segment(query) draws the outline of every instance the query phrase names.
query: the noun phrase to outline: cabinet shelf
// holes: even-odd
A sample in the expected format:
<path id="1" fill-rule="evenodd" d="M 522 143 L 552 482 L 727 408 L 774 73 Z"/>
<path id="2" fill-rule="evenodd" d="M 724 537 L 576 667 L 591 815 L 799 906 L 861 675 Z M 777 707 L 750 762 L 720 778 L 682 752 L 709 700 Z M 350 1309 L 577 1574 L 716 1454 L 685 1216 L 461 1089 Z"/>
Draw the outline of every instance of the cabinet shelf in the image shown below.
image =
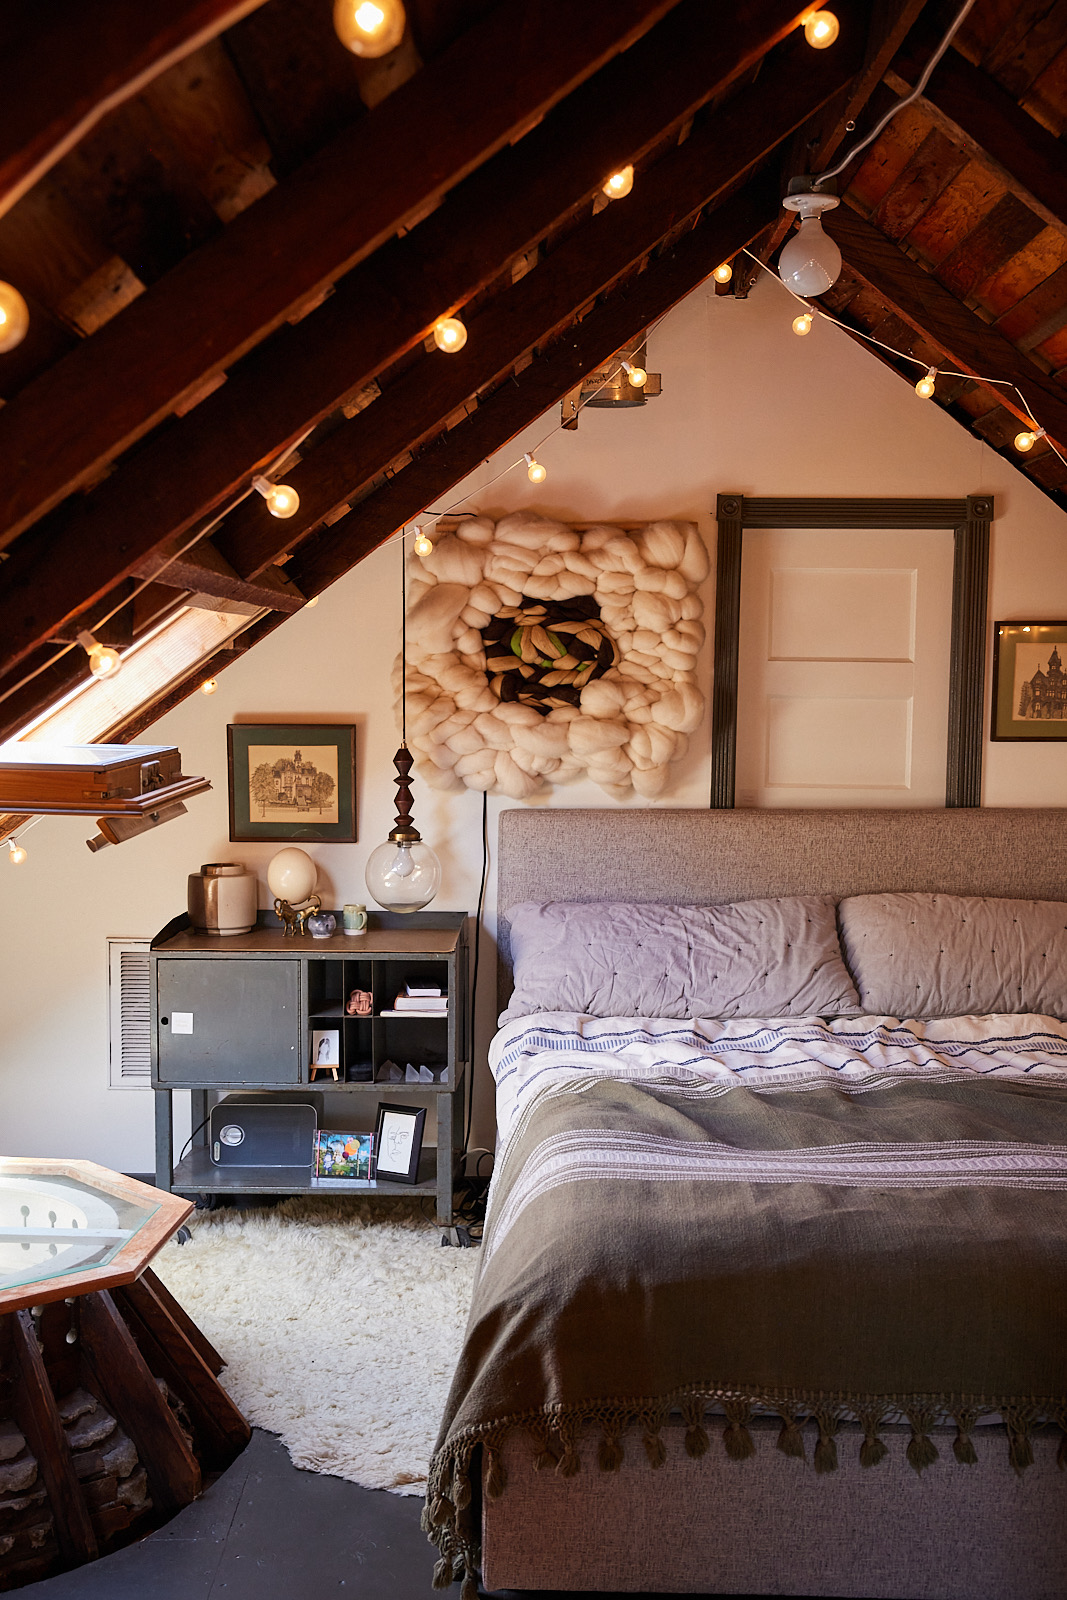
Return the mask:
<path id="1" fill-rule="evenodd" d="M 418 1182 L 413 1185 L 388 1181 L 370 1181 L 316 1178 L 304 1167 L 221 1167 L 212 1163 L 206 1149 L 195 1149 L 174 1168 L 172 1187 L 174 1192 L 192 1194 L 199 1193 L 225 1195 L 314 1193 L 350 1194 L 358 1197 L 434 1195 L 437 1187 L 436 1151 L 432 1147 L 424 1151 L 420 1164 Z"/>

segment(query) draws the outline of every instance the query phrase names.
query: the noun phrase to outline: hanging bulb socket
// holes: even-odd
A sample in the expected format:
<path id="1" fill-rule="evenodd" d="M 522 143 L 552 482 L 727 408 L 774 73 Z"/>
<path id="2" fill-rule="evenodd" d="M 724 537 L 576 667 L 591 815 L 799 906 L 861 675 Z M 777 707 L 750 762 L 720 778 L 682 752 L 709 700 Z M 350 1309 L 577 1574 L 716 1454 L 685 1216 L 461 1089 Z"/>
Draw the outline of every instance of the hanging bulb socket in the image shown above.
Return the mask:
<path id="1" fill-rule="evenodd" d="M 931 398 L 934 394 L 937 373 L 935 367 L 929 367 L 925 375 L 915 384 L 915 391 L 918 396 L 925 399 Z"/>
<path id="2" fill-rule="evenodd" d="M 429 556 L 433 551 L 433 541 L 420 529 L 416 534 L 413 545 L 414 550 L 416 554 L 423 558 Z"/>
<path id="3" fill-rule="evenodd" d="M 805 176 L 790 180 L 789 190 L 782 203 L 785 209 L 797 212 L 801 219 L 800 226 L 783 247 L 779 255 L 778 270 L 782 282 L 798 296 L 811 298 L 827 291 L 837 280 L 842 269 L 842 257 L 837 244 L 823 230 L 820 219 L 824 212 L 838 207 L 840 199 L 833 193 L 813 190 L 813 179 Z"/>
<path id="4" fill-rule="evenodd" d="M 530 482 L 536 484 L 543 483 L 547 477 L 547 469 L 542 463 L 538 462 L 530 452 L 524 452 L 524 457 L 527 467 L 527 475 Z"/>
<path id="5" fill-rule="evenodd" d="M 647 383 L 648 375 L 646 370 L 623 359 L 621 364 L 627 375 L 628 381 L 632 387 L 641 388 Z"/>
<path id="6" fill-rule="evenodd" d="M 437 348 L 447 353 L 456 353 L 467 343 L 468 332 L 462 320 L 455 316 L 440 318 L 433 328 L 433 339 Z"/>
<path id="7" fill-rule="evenodd" d="M 809 310 L 799 315 L 793 320 L 792 324 L 793 332 L 799 336 L 805 336 L 810 332 L 813 324 L 813 313 Z"/>
<path id="8" fill-rule="evenodd" d="M 77 641 L 85 650 L 89 659 L 90 670 L 93 676 L 99 679 L 113 678 L 121 668 L 121 658 L 117 650 L 101 643 L 88 630 L 81 630 L 77 636 Z"/>
<path id="9" fill-rule="evenodd" d="M 394 50 L 402 40 L 406 24 L 405 10 L 401 0 L 335 0 L 333 15 L 334 29 L 341 43 L 350 51 L 364 58 L 378 58 Z"/>
<path id="10" fill-rule="evenodd" d="M 25 337 L 29 324 L 29 313 L 26 301 L 18 290 L 9 283 L 0 280 L 0 354 L 14 349 Z"/>
<path id="11" fill-rule="evenodd" d="M 295 514 L 299 508 L 300 500 L 297 491 L 287 484 L 273 484 L 265 476 L 259 475 L 252 479 L 252 486 L 264 499 L 270 514 L 279 519 L 287 519 Z"/>
<path id="12" fill-rule="evenodd" d="M 820 10 L 810 13 L 804 20 L 804 36 L 810 47 L 817 49 L 824 49 L 833 44 L 839 33 L 839 21 L 835 14 L 828 10 Z"/>
<path id="13" fill-rule="evenodd" d="M 733 268 L 731 262 L 723 262 L 714 269 L 712 275 L 715 281 L 721 284 L 726 284 L 732 279 L 733 273 Z"/>
<path id="14" fill-rule="evenodd" d="M 1037 440 L 1045 436 L 1045 430 L 1032 424 L 1030 428 L 1019 433 L 1014 440 L 1014 447 L 1022 453 L 1027 453 L 1032 449 Z"/>
<path id="15" fill-rule="evenodd" d="M 12 837 L 9 842 L 9 855 L 11 863 L 17 866 L 23 863 L 27 857 L 27 852 L 18 842 L 16 838 Z"/>
<path id="16" fill-rule="evenodd" d="M 612 200 L 623 198 L 631 192 L 634 179 L 634 170 L 632 165 L 627 165 L 610 174 L 601 185 L 602 193 Z"/>

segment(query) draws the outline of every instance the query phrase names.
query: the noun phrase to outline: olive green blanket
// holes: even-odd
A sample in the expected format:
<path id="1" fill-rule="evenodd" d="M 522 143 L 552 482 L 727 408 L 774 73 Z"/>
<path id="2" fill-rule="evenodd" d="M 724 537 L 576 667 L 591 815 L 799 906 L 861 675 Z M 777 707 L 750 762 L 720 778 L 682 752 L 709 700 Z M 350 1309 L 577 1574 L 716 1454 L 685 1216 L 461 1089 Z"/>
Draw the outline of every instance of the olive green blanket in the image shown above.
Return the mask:
<path id="1" fill-rule="evenodd" d="M 618 1050 L 578 1069 L 574 1057 L 602 1024 L 545 1029 L 542 1018 L 514 1024 L 494 1065 L 504 1087 L 510 1060 L 529 1092 L 518 1100 L 494 1189 L 467 1335 L 431 1470 L 425 1525 L 441 1552 L 434 1583 L 472 1575 L 478 1562 L 470 1480 L 476 1450 L 483 1451 L 487 1493 L 504 1491 L 499 1446 L 510 1429 L 525 1429 L 540 1466 L 568 1476 L 580 1470 L 575 1441 L 583 1428 L 598 1431 L 600 1469 L 611 1472 L 636 1447 L 654 1468 L 664 1459 L 660 1431 L 670 1413 L 682 1415 L 690 1455 L 707 1450 L 706 1411 L 726 1412 L 725 1449 L 740 1460 L 755 1451 L 747 1423 L 755 1407 L 781 1416 L 778 1447 L 829 1471 L 837 1464 L 836 1430 L 844 1419 L 863 1425 L 862 1464 L 874 1467 L 886 1452 L 878 1433 L 885 1421 L 907 1419 L 913 1432 L 907 1457 L 918 1471 L 936 1462 L 932 1423 L 954 1418 L 956 1459 L 974 1461 L 970 1431 L 982 1414 L 1000 1412 L 1014 1465 L 1026 1467 L 1032 1426 L 1049 1419 L 1067 1428 L 1067 1085 L 1061 1031 L 992 1054 L 973 1043 L 891 1033 L 860 1055 L 855 1023 L 840 1067 L 816 1060 L 822 1046 L 794 1024 L 747 1070 L 728 1042 L 694 1039 L 693 1024 L 616 1026 Z M 831 1028 L 824 1057 L 842 1057 Z"/>

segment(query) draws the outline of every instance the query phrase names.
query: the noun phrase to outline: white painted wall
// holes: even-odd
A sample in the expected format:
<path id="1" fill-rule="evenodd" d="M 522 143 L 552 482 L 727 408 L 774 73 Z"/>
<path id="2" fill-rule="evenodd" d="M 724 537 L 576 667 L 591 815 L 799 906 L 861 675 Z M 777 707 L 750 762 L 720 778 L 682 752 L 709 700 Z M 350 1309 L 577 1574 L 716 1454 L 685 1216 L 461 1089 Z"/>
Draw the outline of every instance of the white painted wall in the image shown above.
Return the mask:
<path id="1" fill-rule="evenodd" d="M 227 837 L 225 724 L 235 721 L 354 721 L 358 729 L 358 845 L 316 848 L 326 904 L 365 899 L 362 873 L 369 850 L 385 836 L 392 816 L 391 758 L 398 739 L 389 680 L 399 640 L 398 549 L 393 545 L 376 553 L 220 677 L 215 696 L 194 695 L 144 736 L 181 747 L 186 772 L 208 774 L 215 791 L 190 803 L 188 816 L 144 838 L 94 856 L 85 847 L 88 828 L 76 819 L 44 819 L 26 837 L 29 859 L 16 869 L 0 856 L 0 1152 L 88 1157 L 125 1170 L 147 1170 L 152 1162 L 151 1093 L 106 1089 L 106 935 L 150 936 L 184 906 L 186 874 L 206 861 L 239 858 L 262 872 L 275 846 L 231 846 Z M 697 290 L 650 336 L 649 365 L 663 374 L 663 396 L 630 413 L 586 411 L 576 432 L 556 432 L 557 408 L 445 498 L 497 514 L 526 505 L 573 518 L 694 517 L 711 540 L 716 493 L 730 491 L 767 495 L 997 495 L 989 610 L 992 619 L 1067 616 L 1067 519 L 1020 475 L 834 328 L 819 322 L 804 340 L 791 334 L 792 303 L 767 279 L 745 303 Z M 478 890 L 480 795 L 440 795 L 416 785 L 416 819 L 443 859 L 442 908 L 473 908 Z M 985 802 L 992 805 L 1067 804 L 1067 744 L 986 744 Z M 705 806 L 709 790 L 708 743 L 699 732 L 660 805 Z M 532 448 L 550 470 L 547 484 L 535 490 L 521 469 L 490 483 L 504 467 Z M 494 982 L 491 939 L 483 971 L 480 1037 L 483 1055 L 491 1024 Z M 609 804 L 592 785 L 554 791 L 549 805 Z M 482 1072 L 476 1126 L 478 1140 L 492 1140 L 491 1091 Z M 486 907 L 491 934 L 495 905 L 492 878 Z M 501 802 L 490 799 L 491 839 Z M 701 667 L 710 688 L 709 655 Z"/>

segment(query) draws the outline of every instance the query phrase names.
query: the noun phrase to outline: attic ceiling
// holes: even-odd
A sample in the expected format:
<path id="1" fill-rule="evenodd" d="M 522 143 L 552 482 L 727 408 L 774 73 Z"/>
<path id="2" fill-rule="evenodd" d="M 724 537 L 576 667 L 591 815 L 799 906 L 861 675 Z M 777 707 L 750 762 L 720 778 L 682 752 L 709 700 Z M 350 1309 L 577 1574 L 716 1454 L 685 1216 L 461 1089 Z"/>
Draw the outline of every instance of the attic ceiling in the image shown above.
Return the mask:
<path id="1" fill-rule="evenodd" d="M 238 645 L 254 644 L 424 509 L 744 247 L 771 261 L 791 218 L 779 208 L 787 180 L 848 149 L 915 81 L 958 7 L 938 0 L 838 0 L 839 40 L 817 53 L 804 42 L 796 0 L 740 0 L 727 12 L 702 0 L 623 0 L 583 7 L 547 0 L 408 0 L 408 32 L 397 51 L 374 62 L 348 55 L 333 32 L 330 0 L 178 0 L 164 9 L 135 0 L 16 0 L 0 112 L 0 275 L 25 295 L 32 319 L 26 340 L 0 361 L 0 738 L 9 737 L 88 674 L 82 650 L 59 651 L 85 627 L 122 648 L 186 604 L 244 609 L 250 622 Z M 1010 447 L 1026 411 L 1010 392 L 980 381 L 991 374 L 1018 383 L 1053 440 L 1067 447 L 1067 0 L 977 0 L 926 89 L 841 176 L 842 206 L 825 220 L 843 250 L 845 270 L 821 303 L 850 329 L 962 376 L 939 379 L 933 402 L 1010 459 L 1063 507 L 1067 470 L 1042 438 L 1025 458 Z M 132 738 L 238 653 L 225 649 L 111 735 Z M 272 519 L 250 480 L 282 465 L 302 504 L 289 521 Z M 425 346 L 436 319 L 461 309 L 470 338 L 454 357 Z M 629 162 L 637 169 L 632 194 L 611 205 L 599 193 L 606 174 Z M 727 292 L 744 294 L 752 277 L 743 256 Z M 910 385 L 922 370 L 879 351 Z"/>

